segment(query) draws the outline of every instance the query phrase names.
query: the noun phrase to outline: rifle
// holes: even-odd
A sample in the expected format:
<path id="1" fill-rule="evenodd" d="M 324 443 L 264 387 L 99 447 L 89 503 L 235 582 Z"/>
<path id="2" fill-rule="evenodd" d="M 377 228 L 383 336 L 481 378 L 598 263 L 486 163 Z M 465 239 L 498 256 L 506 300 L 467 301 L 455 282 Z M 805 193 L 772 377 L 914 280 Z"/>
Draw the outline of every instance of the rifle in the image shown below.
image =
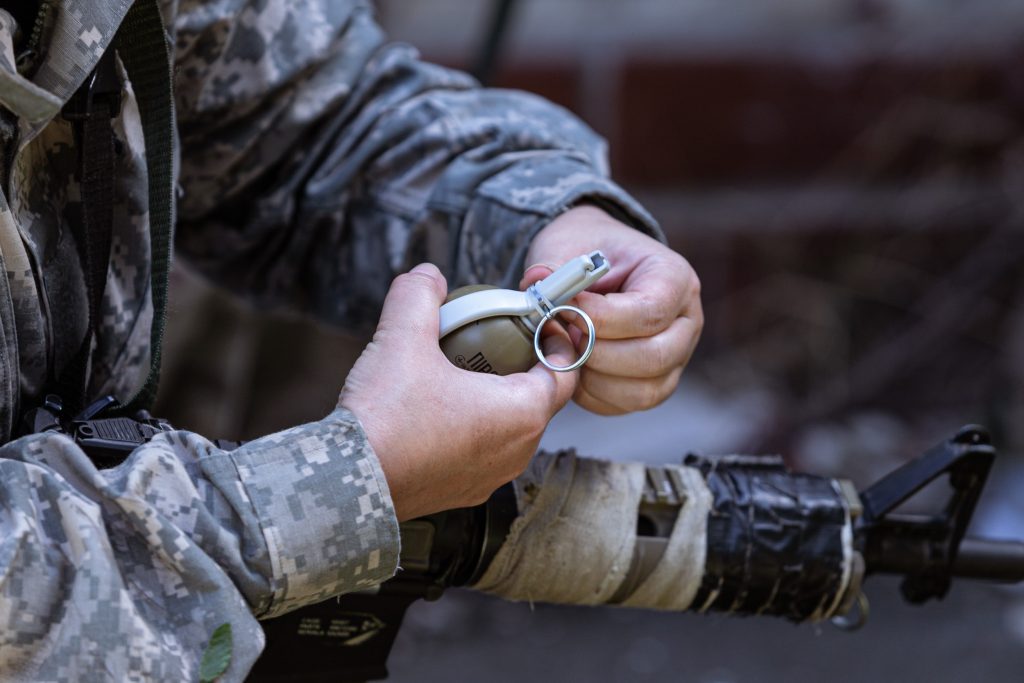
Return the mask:
<path id="1" fill-rule="evenodd" d="M 798 623 L 828 614 L 839 628 L 856 629 L 868 620 L 868 602 L 861 589 L 865 577 L 886 574 L 902 576 L 901 593 L 913 605 L 944 598 L 955 578 L 1013 583 L 1024 581 L 1024 544 L 1019 542 L 964 537 L 967 527 L 996 454 L 984 429 L 970 426 L 859 492 L 847 481 L 788 471 L 778 457 L 734 456 L 714 461 L 687 455 L 686 464 L 703 471 L 716 498 L 708 523 L 709 551 L 704 580 L 693 610 L 780 616 Z M 408 606 L 417 599 L 437 600 L 448 587 L 473 586 L 485 572 L 518 514 L 512 485 L 505 485 L 481 506 L 444 512 L 402 524 L 402 571 L 373 592 L 349 594 L 263 623 L 269 643 L 253 672 L 253 680 L 274 681 L 294 676 L 295 662 L 302 662 L 304 681 L 356 681 L 386 678 L 386 660 Z M 650 467 L 638 517 L 638 543 L 631 575 L 640 575 L 664 550 L 668 534 L 664 522 L 681 502 L 670 479 L 657 467 Z M 951 490 L 944 508 L 933 515 L 900 514 L 896 509 L 930 483 L 945 477 Z M 852 519 L 853 575 L 843 578 L 838 573 L 841 550 L 834 540 L 846 514 Z M 790 531 L 775 536 L 746 522 L 749 511 L 784 519 Z"/>
<path id="2" fill-rule="evenodd" d="M 1024 581 L 1024 542 L 964 537 L 996 455 L 985 429 L 970 425 L 860 492 L 848 481 L 789 471 L 778 456 L 730 456 L 714 460 L 688 455 L 683 464 L 698 470 L 715 498 L 707 522 L 707 551 L 702 582 L 690 610 L 780 616 L 795 622 L 828 619 L 843 629 L 858 629 L 868 618 L 868 602 L 861 589 L 866 578 L 878 574 L 899 575 L 903 598 L 914 605 L 945 597 L 954 578 L 1014 583 Z M 263 622 L 268 646 L 251 673 L 254 681 L 291 680 L 300 661 L 304 681 L 366 681 L 387 677 L 387 659 L 408 605 L 419 599 L 437 600 L 448 587 L 474 586 L 495 559 L 519 512 L 512 484 L 500 488 L 483 505 L 446 511 L 403 523 L 400 573 L 373 591 L 352 593 Z M 30 418 L 31 428 L 64 431 L 101 463 L 118 459 L 171 425 L 146 415 L 100 419 L 88 410 L 71 421 L 61 421 L 59 406 L 47 404 Z M 671 468 L 648 466 L 637 521 L 637 543 L 625 585 L 637 585 L 665 553 L 676 511 L 686 503 L 686 492 Z M 898 508 L 926 486 L 945 477 L 950 494 L 943 508 L 933 514 L 903 514 Z M 238 442 L 220 442 L 221 447 L 234 448 Z"/>

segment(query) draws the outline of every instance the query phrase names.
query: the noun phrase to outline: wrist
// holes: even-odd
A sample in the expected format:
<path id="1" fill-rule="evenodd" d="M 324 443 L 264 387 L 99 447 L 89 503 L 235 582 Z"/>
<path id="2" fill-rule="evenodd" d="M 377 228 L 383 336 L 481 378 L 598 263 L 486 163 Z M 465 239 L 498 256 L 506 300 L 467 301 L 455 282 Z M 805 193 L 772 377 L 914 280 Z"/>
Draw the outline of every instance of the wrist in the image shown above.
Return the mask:
<path id="1" fill-rule="evenodd" d="M 553 270 L 571 258 L 595 249 L 602 249 L 613 261 L 613 267 L 624 254 L 631 256 L 661 246 L 659 242 L 641 231 L 616 219 L 602 208 L 592 204 L 579 204 L 559 215 L 535 235 L 526 254 L 526 270 L 535 265 L 545 265 Z"/>
<path id="2" fill-rule="evenodd" d="M 587 242 L 593 240 L 593 248 L 599 248 L 597 241 L 604 239 L 609 232 L 613 233 L 620 230 L 633 231 L 630 227 L 619 222 L 602 209 L 592 204 L 578 204 L 558 215 L 535 235 L 527 252 L 527 265 L 541 263 L 554 267 L 560 265 L 562 261 L 588 250 Z M 551 262 L 552 256 L 560 258 L 560 262 Z M 575 250 L 573 254 L 563 253 L 567 249 Z"/>

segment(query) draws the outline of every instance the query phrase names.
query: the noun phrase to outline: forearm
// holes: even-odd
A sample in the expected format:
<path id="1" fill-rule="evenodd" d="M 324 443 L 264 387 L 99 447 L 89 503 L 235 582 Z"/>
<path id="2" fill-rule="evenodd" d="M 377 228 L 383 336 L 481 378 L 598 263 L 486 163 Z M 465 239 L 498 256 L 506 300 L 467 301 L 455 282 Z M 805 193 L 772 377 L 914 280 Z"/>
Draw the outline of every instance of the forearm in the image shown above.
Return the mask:
<path id="1" fill-rule="evenodd" d="M 193 681 L 201 654 L 214 629 L 225 621 L 233 625 L 234 653 L 228 679 L 241 679 L 262 648 L 262 635 L 254 617 L 269 616 L 389 578 L 397 560 L 397 529 L 384 479 L 358 425 L 347 413 L 339 411 L 318 422 L 254 441 L 234 452 L 218 451 L 204 438 L 183 431 L 163 435 L 140 447 L 121 466 L 99 471 L 68 437 L 44 433 L 12 442 L 0 449 L 0 622 L 10 626 L 0 631 L 0 677 L 39 680 L 106 670 L 116 679 L 140 668 L 136 653 L 143 652 L 154 679 Z"/>
<path id="2" fill-rule="evenodd" d="M 352 326 L 372 324 L 392 277 L 425 259 L 441 266 L 453 287 L 473 281 L 515 286 L 531 238 L 560 213 L 583 201 L 598 202 L 621 219 L 654 235 L 659 231 L 650 216 L 608 178 L 604 142 L 566 111 L 525 93 L 480 89 L 467 75 L 424 63 L 409 46 L 386 44 L 365 3 L 320 4 L 299 13 L 273 2 L 263 14 L 277 12 L 289 17 L 275 29 L 258 24 L 251 31 L 226 34 L 200 12 L 185 13 L 179 23 L 179 93 L 182 137 L 182 200 L 178 247 L 203 271 L 222 284 L 272 305 L 305 309 L 330 322 Z M 286 58 L 282 55 L 290 34 L 281 27 L 308 25 L 311 38 Z M 260 75 L 244 87 L 222 85 L 242 70 Z M 260 36 L 260 49 L 244 49 L 253 31 Z"/>

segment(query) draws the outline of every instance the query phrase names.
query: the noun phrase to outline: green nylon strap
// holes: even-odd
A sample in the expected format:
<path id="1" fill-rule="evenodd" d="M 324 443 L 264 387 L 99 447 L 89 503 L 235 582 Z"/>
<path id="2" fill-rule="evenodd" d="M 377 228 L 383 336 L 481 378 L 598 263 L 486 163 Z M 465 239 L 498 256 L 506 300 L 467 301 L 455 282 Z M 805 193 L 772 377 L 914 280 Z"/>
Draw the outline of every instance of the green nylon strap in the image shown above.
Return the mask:
<path id="1" fill-rule="evenodd" d="M 85 335 L 76 354 L 57 378 L 58 394 L 63 398 L 65 407 L 77 411 L 85 408 L 87 397 L 89 358 L 101 317 L 101 307 L 109 266 L 112 235 L 115 164 L 114 135 L 112 119 L 120 108 L 121 86 L 118 81 L 113 50 L 107 50 L 93 71 L 63 109 L 63 117 L 73 125 L 78 158 L 77 174 L 81 188 L 80 222 L 72 227 L 83 267 L 88 306 L 88 322 Z"/>
<path id="2" fill-rule="evenodd" d="M 173 158 L 175 121 L 172 94 L 172 65 L 168 40 L 156 0 L 137 0 L 128 12 L 115 37 L 114 44 L 131 81 L 139 108 L 145 144 L 151 250 L 151 293 L 153 312 L 150 340 L 151 344 L 151 365 L 147 379 L 135 396 L 117 408 L 118 413 L 128 414 L 150 407 L 156 395 L 160 371 L 162 342 L 166 319 L 167 292 L 174 218 Z"/>

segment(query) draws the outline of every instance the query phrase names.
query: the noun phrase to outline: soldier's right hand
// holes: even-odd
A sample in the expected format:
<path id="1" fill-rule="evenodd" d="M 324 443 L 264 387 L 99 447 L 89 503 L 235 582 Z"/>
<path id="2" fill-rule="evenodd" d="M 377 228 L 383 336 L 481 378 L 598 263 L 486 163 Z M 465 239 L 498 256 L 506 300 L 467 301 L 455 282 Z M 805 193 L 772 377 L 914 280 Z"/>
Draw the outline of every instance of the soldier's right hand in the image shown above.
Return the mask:
<path id="1" fill-rule="evenodd" d="M 434 265 L 422 264 L 395 279 L 386 297 L 377 330 L 346 379 L 338 403 L 353 412 L 360 421 L 385 473 L 399 521 L 446 509 L 483 503 L 495 489 L 519 475 L 527 465 L 549 420 L 574 395 L 579 372 L 555 373 L 538 364 L 528 372 L 504 376 L 471 372 L 452 365 L 439 349 L 439 309 L 447 293 L 445 278 Z M 545 339 L 545 352 L 553 364 L 568 364 L 576 357 L 567 336 L 554 333 Z"/>

